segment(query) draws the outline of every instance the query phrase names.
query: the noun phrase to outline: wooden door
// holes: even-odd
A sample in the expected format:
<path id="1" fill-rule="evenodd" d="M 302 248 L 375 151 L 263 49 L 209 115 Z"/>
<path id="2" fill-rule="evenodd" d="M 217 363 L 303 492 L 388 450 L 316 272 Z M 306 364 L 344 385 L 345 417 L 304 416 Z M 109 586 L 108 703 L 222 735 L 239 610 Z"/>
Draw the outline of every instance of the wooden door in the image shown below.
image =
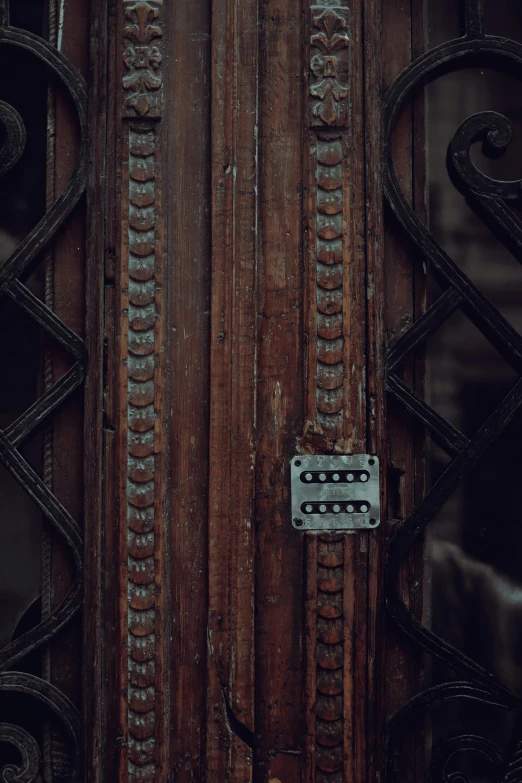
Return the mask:
<path id="1" fill-rule="evenodd" d="M 3 149 L 0 153 L 0 321 L 5 341 L 0 391 L 0 602 L 0 776 L 4 781 L 160 783 L 346 783 L 520 779 L 520 595 L 518 502 L 521 337 L 519 140 L 522 32 L 516 0 L 409 0 L 34 0 L 24 3 L 0 2 L 0 51 L 6 76 L 0 95 Z M 380 470 L 380 500 L 365 519 L 342 509 L 335 524 L 304 531 L 292 513 L 291 465 L 320 455 L 343 467 L 353 454 Z M 477 156 L 477 141 L 492 160 Z"/>

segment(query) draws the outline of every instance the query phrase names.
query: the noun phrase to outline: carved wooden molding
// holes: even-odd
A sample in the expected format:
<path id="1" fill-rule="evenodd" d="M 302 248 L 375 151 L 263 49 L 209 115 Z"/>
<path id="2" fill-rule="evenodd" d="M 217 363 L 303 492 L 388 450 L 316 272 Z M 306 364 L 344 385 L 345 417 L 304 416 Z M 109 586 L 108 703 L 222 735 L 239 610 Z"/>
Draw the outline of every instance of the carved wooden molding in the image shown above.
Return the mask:
<path id="1" fill-rule="evenodd" d="M 310 4 L 309 31 L 309 71 L 308 97 L 310 138 L 309 259 L 309 331 L 314 336 L 309 345 L 308 427 L 302 442 L 303 449 L 321 452 L 353 450 L 354 440 L 346 437 L 346 421 L 354 416 L 352 349 L 352 327 L 355 305 L 348 296 L 353 277 L 352 230 L 350 225 L 352 205 L 349 198 L 350 164 L 346 154 L 352 132 L 349 121 L 350 91 L 349 57 L 351 44 L 348 27 L 349 9 L 343 0 L 324 0 L 319 4 Z M 351 762 L 350 729 L 351 692 L 346 690 L 351 673 L 351 629 L 347 609 L 353 597 L 345 587 L 350 565 L 346 552 L 348 537 L 344 533 L 307 535 L 307 658 L 307 674 L 310 778 L 323 783 L 342 783 L 347 780 Z"/>
<path id="2" fill-rule="evenodd" d="M 316 282 L 317 330 L 317 356 L 316 379 L 317 423 L 324 437 L 334 440 L 342 436 L 345 369 L 343 359 L 343 161 L 342 138 L 317 138 L 315 182 L 316 186 Z"/>
<path id="3" fill-rule="evenodd" d="M 323 782 L 339 783 L 344 780 L 343 768 L 344 762 L 344 660 L 345 656 L 344 641 L 344 557 L 345 535 L 319 535 L 317 543 L 317 576 L 316 661 L 315 738 L 316 742 L 315 753 L 316 779 Z"/>
<path id="4" fill-rule="evenodd" d="M 161 161 L 159 129 L 163 95 L 162 52 L 162 0 L 122 0 L 123 117 L 132 120 L 124 125 L 123 144 L 128 151 L 128 165 L 122 168 L 123 231 L 120 287 L 122 315 L 121 328 L 122 405 L 121 410 L 122 460 L 126 459 L 126 478 L 122 514 L 122 560 L 127 566 L 122 575 L 122 647 L 126 652 L 122 659 L 122 687 L 127 693 L 127 708 L 123 728 L 122 778 L 130 782 L 153 783 L 162 777 L 158 734 L 162 729 L 162 667 L 160 615 L 162 595 L 158 556 L 163 536 L 163 517 L 160 511 L 161 484 L 159 478 L 161 448 L 158 421 L 161 411 L 160 348 L 161 240 L 160 179 Z"/>
<path id="5" fill-rule="evenodd" d="M 347 280 L 343 270 L 349 243 L 347 221 L 349 210 L 344 198 L 346 163 L 344 151 L 349 133 L 349 57 L 348 8 L 343 0 L 324 0 L 319 4 L 309 4 L 309 30 L 308 34 L 310 75 L 308 87 L 310 138 L 310 197 L 309 201 L 310 281 L 309 331 L 313 336 L 309 350 L 309 392 L 307 438 L 309 447 L 330 450 L 344 450 L 345 396 L 347 355 L 344 337 L 347 331 L 346 298 Z"/>
<path id="6" fill-rule="evenodd" d="M 338 3 L 334 5 L 323 4 L 311 6 L 311 15 L 312 29 L 310 37 L 310 68 L 312 76 L 310 83 L 311 112 L 310 123 L 315 126 L 336 127 L 346 126 L 348 119 L 348 62 L 347 49 L 349 45 L 349 38 L 347 28 L 347 8 Z"/>
<path id="7" fill-rule="evenodd" d="M 123 60 L 125 69 L 123 80 L 124 94 L 124 111 L 127 116 L 152 117 L 160 117 L 162 109 L 162 53 L 161 49 L 163 0 L 149 0 L 145 1 L 127 0 L 124 4 L 124 26 L 123 30 L 124 44 Z"/>
<path id="8" fill-rule="evenodd" d="M 155 323 L 158 315 L 156 307 L 155 206 L 155 128 L 143 124 L 130 126 L 129 133 L 128 314 L 128 379 L 127 394 L 128 436 L 127 490 L 128 592 L 128 764 L 129 780 L 154 781 L 156 652 L 155 635 L 156 613 L 155 532 L 157 522 L 155 512 L 155 422 L 157 414 L 155 403 Z"/>

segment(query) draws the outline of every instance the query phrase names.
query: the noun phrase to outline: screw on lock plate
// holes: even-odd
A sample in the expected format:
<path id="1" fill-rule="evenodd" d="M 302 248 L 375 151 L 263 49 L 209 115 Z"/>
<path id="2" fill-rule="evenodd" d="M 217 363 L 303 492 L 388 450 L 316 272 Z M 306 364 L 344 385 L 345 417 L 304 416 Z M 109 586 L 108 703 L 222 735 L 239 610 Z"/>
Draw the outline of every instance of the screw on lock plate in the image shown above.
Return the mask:
<path id="1" fill-rule="evenodd" d="M 291 462 L 292 523 L 296 530 L 322 530 L 371 529 L 380 525 L 380 507 L 379 462 L 377 456 L 365 454 L 350 455 L 307 455 L 294 457 Z"/>

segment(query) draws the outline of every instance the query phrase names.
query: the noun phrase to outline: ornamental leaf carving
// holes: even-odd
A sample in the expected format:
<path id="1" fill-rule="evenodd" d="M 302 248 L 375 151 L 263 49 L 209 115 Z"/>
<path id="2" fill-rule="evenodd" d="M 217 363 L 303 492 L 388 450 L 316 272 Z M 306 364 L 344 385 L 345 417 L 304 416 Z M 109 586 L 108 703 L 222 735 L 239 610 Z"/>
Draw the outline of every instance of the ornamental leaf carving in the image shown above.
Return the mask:
<path id="1" fill-rule="evenodd" d="M 310 39 L 311 47 L 316 50 L 312 54 L 310 62 L 310 69 L 316 80 L 310 86 L 310 96 L 321 99 L 312 106 L 312 118 L 330 126 L 344 124 L 346 120 L 347 106 L 343 101 L 348 97 L 348 86 L 343 84 L 339 79 L 339 72 L 345 74 L 347 65 L 346 58 L 340 59 L 342 53 L 349 45 L 346 18 L 334 8 L 328 8 L 321 12 L 312 16 L 313 27 L 318 31 L 312 34 Z"/>
<path id="2" fill-rule="evenodd" d="M 123 77 L 123 87 L 131 93 L 125 98 L 125 107 L 131 115 L 137 114 L 142 117 L 147 115 L 160 116 L 160 90 L 163 80 L 161 71 L 162 55 L 160 44 L 162 33 L 160 13 L 162 4 L 141 1 L 128 3 L 125 8 L 125 25 L 123 33 L 127 45 L 123 53 L 123 60 L 126 71 Z"/>
<path id="3" fill-rule="evenodd" d="M 321 47 L 326 54 L 347 47 L 349 43 L 349 39 L 346 30 L 346 20 L 332 9 L 327 9 L 321 14 L 313 18 L 313 24 L 320 32 L 312 35 L 311 39 L 312 45 Z"/>

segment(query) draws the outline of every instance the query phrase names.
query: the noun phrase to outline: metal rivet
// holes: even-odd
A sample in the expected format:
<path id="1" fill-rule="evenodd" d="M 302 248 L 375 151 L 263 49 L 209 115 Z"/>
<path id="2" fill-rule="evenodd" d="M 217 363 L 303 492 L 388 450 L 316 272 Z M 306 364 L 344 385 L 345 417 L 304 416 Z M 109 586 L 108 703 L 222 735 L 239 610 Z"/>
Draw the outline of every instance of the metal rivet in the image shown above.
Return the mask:
<path id="1" fill-rule="evenodd" d="M 325 481 L 326 479 L 326 474 L 322 473 L 319 475 L 319 479 L 322 481 Z"/>
<path id="2" fill-rule="evenodd" d="M 352 505 L 348 505 L 347 508 L 347 512 L 349 513 L 353 513 L 354 511 L 354 506 Z"/>
<path id="3" fill-rule="evenodd" d="M 305 509 L 307 513 L 311 513 L 313 510 L 313 506 L 309 504 L 305 506 Z"/>
<path id="4" fill-rule="evenodd" d="M 339 505 L 335 505 L 333 506 L 333 510 L 335 513 L 339 513 L 341 509 Z"/>
<path id="5" fill-rule="evenodd" d="M 340 477 L 339 474 L 335 473 L 332 477 L 334 481 L 339 481 Z"/>
<path id="6" fill-rule="evenodd" d="M 319 507 L 319 509 L 321 513 L 325 513 L 327 509 L 326 505 L 322 504 Z"/>
<path id="7" fill-rule="evenodd" d="M 313 477 L 311 473 L 307 473 L 305 474 L 305 478 L 307 481 L 311 481 Z"/>
<path id="8" fill-rule="evenodd" d="M 368 480 L 368 476 L 366 474 L 362 474 L 360 478 L 360 479 L 362 482 L 366 482 Z"/>
<path id="9" fill-rule="evenodd" d="M 348 474 L 347 475 L 347 480 L 350 482 L 354 480 L 354 475 L 350 473 Z"/>
<path id="10" fill-rule="evenodd" d="M 368 506 L 366 505 L 361 505 L 360 509 L 361 511 L 361 513 L 366 513 L 368 510 Z"/>
<path id="11" fill-rule="evenodd" d="M 300 518 L 294 518 L 294 524 L 297 526 L 302 526 L 303 524 L 303 520 Z"/>

